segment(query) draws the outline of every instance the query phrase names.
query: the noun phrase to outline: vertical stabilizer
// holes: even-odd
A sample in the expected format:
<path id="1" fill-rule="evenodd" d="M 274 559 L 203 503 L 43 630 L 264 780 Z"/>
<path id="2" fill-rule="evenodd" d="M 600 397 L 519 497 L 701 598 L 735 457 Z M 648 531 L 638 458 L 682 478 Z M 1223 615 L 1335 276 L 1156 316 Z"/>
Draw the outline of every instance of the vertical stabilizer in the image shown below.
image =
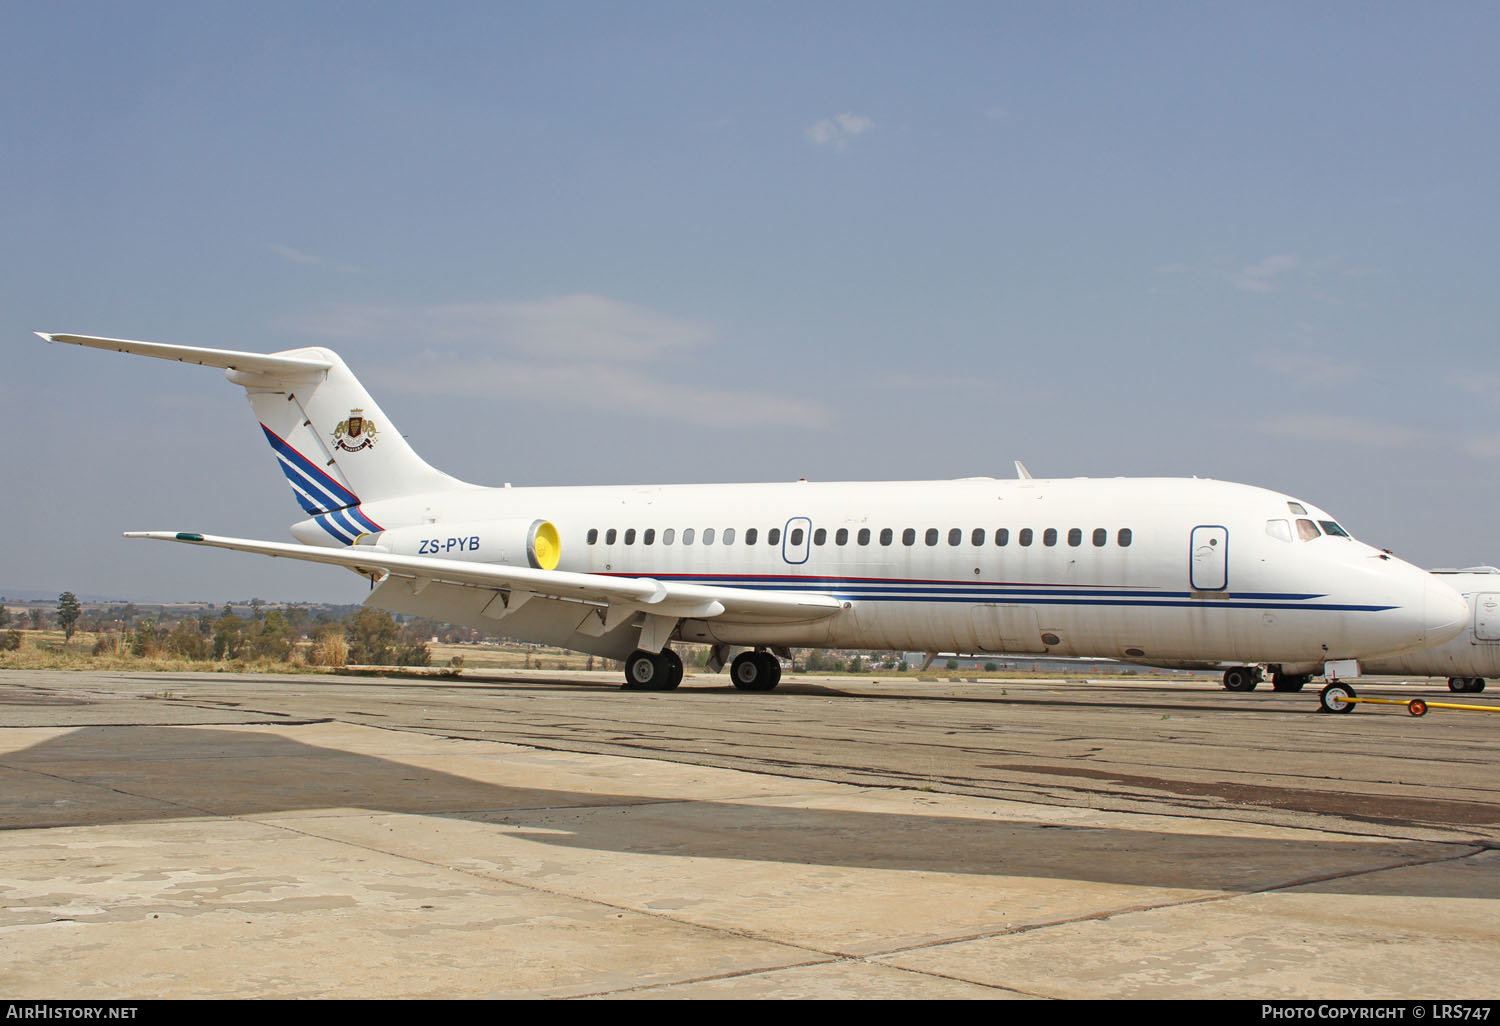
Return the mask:
<path id="1" fill-rule="evenodd" d="M 330 350 L 315 348 L 273 354 L 278 357 L 326 362 L 326 369 L 315 375 L 283 375 L 230 369 L 228 379 L 245 388 L 252 407 L 301 507 L 311 514 L 328 513 L 367 502 L 459 487 L 462 483 L 425 463 L 414 451 L 342 360 Z"/>

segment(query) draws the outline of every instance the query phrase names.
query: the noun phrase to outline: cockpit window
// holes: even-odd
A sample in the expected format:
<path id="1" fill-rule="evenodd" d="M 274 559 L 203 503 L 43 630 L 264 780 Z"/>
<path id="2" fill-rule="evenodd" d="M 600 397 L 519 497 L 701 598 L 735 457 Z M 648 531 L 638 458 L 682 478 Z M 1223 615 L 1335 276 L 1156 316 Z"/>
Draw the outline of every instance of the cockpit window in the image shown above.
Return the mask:
<path id="1" fill-rule="evenodd" d="M 1341 537 L 1350 537 L 1348 533 L 1339 525 L 1335 522 L 1331 521 L 1319 521 L 1319 523 L 1327 535 Z"/>
<path id="2" fill-rule="evenodd" d="M 1288 543 L 1292 542 L 1292 536 L 1290 524 L 1286 519 L 1271 519 L 1266 522 L 1266 533 L 1272 537 Z"/>
<path id="3" fill-rule="evenodd" d="M 1309 541 L 1320 537 L 1321 532 L 1313 521 L 1306 519 L 1298 519 L 1296 522 L 1298 530 L 1299 536 L 1303 541 Z"/>
<path id="4" fill-rule="evenodd" d="M 1307 511 L 1303 505 L 1297 502 L 1292 501 L 1288 501 L 1287 505 L 1290 511 L 1295 514 L 1303 515 L 1307 515 Z"/>

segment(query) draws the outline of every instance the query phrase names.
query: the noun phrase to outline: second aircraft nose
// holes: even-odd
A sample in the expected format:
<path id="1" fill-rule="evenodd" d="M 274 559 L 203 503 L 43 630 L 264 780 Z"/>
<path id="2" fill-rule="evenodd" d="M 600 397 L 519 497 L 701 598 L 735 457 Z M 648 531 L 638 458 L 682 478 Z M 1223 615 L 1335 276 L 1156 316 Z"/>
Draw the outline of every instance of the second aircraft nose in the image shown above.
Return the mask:
<path id="1" fill-rule="evenodd" d="M 1463 595 L 1434 576 L 1429 575 L 1424 597 L 1424 639 L 1429 646 L 1439 645 L 1459 635 L 1467 625 L 1470 611 L 1467 601 Z"/>

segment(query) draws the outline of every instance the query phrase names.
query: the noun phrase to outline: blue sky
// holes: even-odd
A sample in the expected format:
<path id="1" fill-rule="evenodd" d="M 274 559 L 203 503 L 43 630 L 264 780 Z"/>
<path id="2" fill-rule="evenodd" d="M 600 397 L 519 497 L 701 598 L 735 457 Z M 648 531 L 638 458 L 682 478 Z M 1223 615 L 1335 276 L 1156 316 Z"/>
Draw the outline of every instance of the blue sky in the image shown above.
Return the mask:
<path id="1" fill-rule="evenodd" d="M 1500 198 L 1500 8 L 1492 3 L 385 3 L 11 3 L 0 7 L 1 309 L 9 326 L 0 389 L 6 436 L 0 586 L 169 598 L 358 599 L 360 581 L 333 570 L 120 540 L 120 530 L 168 528 L 281 539 L 298 513 L 239 391 L 212 371 L 40 343 L 32 329 L 269 351 L 318 344 L 338 349 L 425 458 L 466 480 L 525 484 L 1009 476 L 1020 458 L 1039 476 L 1200 475 L 1275 487 L 1329 508 L 1361 538 L 1427 566 L 1500 563 L 1492 513 L 1500 496 Z"/>

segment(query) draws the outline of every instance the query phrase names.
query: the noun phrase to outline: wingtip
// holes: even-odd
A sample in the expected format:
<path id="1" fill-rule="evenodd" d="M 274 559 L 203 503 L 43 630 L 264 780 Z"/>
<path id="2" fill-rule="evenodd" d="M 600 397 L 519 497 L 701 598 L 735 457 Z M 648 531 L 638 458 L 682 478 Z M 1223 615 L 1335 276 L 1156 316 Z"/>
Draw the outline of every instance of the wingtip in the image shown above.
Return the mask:
<path id="1" fill-rule="evenodd" d="M 34 331 L 33 333 L 46 342 L 51 343 L 55 341 L 53 333 L 49 333 L 40 331 Z"/>

